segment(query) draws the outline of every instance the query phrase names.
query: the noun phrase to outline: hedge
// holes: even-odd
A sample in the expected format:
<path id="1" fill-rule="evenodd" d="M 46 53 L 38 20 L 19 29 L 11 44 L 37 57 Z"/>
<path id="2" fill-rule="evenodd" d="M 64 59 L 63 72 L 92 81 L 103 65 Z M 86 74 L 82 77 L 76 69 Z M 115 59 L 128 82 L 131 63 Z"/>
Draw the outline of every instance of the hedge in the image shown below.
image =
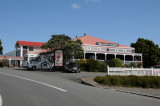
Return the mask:
<path id="1" fill-rule="evenodd" d="M 81 68 L 81 71 L 95 72 L 107 72 L 107 63 L 105 62 L 99 61 L 92 59 L 81 59 L 77 61 Z"/>
<path id="2" fill-rule="evenodd" d="M 150 88 L 160 88 L 160 76 L 136 76 L 132 75 L 128 76 L 112 76 L 106 75 L 108 76 L 99 76 L 94 79 L 97 83 L 103 84 L 111 86 L 116 86 L 131 87 L 135 87 Z"/>

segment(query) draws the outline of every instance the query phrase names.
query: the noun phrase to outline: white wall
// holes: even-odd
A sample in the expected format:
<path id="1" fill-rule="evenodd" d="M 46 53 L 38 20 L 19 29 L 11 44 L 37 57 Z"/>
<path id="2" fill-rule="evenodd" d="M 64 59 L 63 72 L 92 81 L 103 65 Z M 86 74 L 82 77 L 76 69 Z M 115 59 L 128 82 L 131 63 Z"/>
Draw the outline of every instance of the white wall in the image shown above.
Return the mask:
<path id="1" fill-rule="evenodd" d="M 33 47 L 33 51 L 29 51 L 29 46 L 27 49 L 27 53 L 29 54 L 33 54 L 33 53 L 41 51 L 43 49 L 40 47 Z"/>

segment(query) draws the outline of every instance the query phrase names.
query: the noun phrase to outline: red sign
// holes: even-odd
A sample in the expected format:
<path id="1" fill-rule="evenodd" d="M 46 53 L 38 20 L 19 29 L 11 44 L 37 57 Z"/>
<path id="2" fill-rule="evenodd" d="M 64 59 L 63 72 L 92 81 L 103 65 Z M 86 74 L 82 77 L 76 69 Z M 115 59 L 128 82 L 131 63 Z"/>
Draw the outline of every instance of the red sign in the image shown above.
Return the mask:
<path id="1" fill-rule="evenodd" d="M 63 51 L 61 50 L 55 50 L 55 66 L 63 66 Z"/>

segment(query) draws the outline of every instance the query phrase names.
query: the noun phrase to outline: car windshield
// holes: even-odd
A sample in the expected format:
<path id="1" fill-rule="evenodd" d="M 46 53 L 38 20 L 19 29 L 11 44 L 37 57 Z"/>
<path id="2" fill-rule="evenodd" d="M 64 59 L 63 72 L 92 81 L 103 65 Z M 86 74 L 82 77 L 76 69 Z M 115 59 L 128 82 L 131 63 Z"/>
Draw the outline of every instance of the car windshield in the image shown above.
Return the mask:
<path id="1" fill-rule="evenodd" d="M 75 63 L 69 63 L 68 66 L 71 67 L 77 67 L 77 64 Z"/>

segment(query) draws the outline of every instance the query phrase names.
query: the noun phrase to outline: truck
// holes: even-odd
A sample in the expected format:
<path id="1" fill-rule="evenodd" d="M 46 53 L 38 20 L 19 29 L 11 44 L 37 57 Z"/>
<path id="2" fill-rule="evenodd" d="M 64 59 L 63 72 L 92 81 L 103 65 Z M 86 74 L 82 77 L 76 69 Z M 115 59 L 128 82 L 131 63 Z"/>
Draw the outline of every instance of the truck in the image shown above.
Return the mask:
<path id="1" fill-rule="evenodd" d="M 25 56 L 24 54 L 23 67 L 29 69 L 27 70 L 32 70 L 30 69 L 35 70 L 39 69 L 46 70 L 54 70 L 54 61 L 53 57 L 54 59 L 54 54 L 48 54 L 44 55 L 36 54 L 26 54 Z"/>

